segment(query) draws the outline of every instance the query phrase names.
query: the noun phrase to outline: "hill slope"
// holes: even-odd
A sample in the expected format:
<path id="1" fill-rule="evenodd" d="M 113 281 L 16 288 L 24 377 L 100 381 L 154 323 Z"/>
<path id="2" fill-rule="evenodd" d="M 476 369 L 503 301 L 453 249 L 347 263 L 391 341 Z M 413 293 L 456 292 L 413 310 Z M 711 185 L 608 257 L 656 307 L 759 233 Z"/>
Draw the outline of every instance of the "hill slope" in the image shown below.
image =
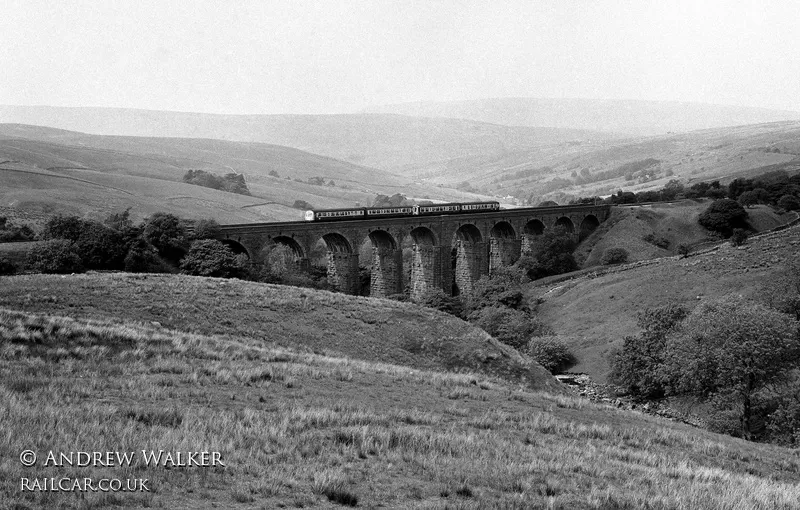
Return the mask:
<path id="1" fill-rule="evenodd" d="M 238 312 L 250 308 L 275 319 L 275 308 L 304 318 L 312 334 L 319 315 L 332 314 L 326 336 L 337 338 L 346 324 L 350 343 L 370 345 L 357 335 L 379 333 L 378 342 L 393 339 L 362 319 L 394 317 L 393 329 L 411 331 L 455 325 L 455 320 L 408 305 L 315 293 L 308 296 L 313 309 L 304 311 L 300 296 L 267 286 L 171 277 L 91 275 L 73 278 L 29 277 L 0 278 L 16 290 L 11 294 L 2 293 L 3 307 L 43 309 L 46 301 L 60 310 L 44 315 L 0 309 L 0 390 L 8 439 L 0 443 L 1 457 L 16 460 L 26 448 L 40 455 L 35 467 L 9 461 L 0 463 L 0 499 L 5 507 L 111 506 L 188 508 L 245 507 L 252 508 L 358 506 L 364 508 L 639 508 L 654 504 L 669 508 L 791 508 L 800 496 L 796 483 L 800 463 L 792 451 L 769 445 L 752 444 L 639 414 L 596 405 L 574 397 L 541 393 L 481 375 L 420 371 L 403 366 L 338 358 L 277 346 L 265 339 L 265 329 L 233 323 L 216 325 L 222 334 L 195 333 L 117 318 L 132 294 L 112 291 L 153 282 L 150 293 L 195 292 L 201 303 L 212 298 Z M 20 480 L 39 477 L 146 479 L 148 491 L 70 493 L 43 491 L 20 492 Z M 132 466 L 44 467 L 46 452 L 95 451 L 133 452 Z M 219 462 L 209 468 L 146 464 L 143 452 L 214 452 Z M 170 300 L 188 324 L 205 329 L 207 308 L 193 310 L 187 295 Z M 295 324 L 271 328 L 271 339 L 300 340 Z M 105 321 L 58 316 L 104 315 L 104 301 L 120 301 Z M 18 302 L 17 291 L 27 284 L 35 292 Z M 436 352 L 419 355 L 436 363 Z M 343 314 L 362 315 L 348 324 Z M 79 291 L 56 283 L 78 283 Z M 474 340 L 468 337 L 461 344 L 468 349 Z"/>
<path id="2" fill-rule="evenodd" d="M 749 107 L 739 107 L 710 104 L 660 101 L 523 98 L 495 98 L 489 99 L 443 102 L 420 102 L 380 106 L 367 109 L 371 113 L 389 113 L 427 117 L 455 118 L 515 126 L 541 126 L 623 133 L 630 135 L 655 135 L 673 132 L 789 120 L 800 120 L 800 112 L 783 111 Z"/>
<path id="3" fill-rule="evenodd" d="M 431 182 L 449 184 L 468 179 L 476 187 L 487 192 L 526 197 L 531 194 L 538 196 L 537 200 L 554 199 L 563 201 L 565 195 L 580 196 L 608 195 L 618 190 L 637 191 L 661 188 L 670 180 L 676 179 L 684 183 L 715 180 L 729 181 L 736 177 L 752 175 L 782 168 L 792 171 L 800 171 L 800 121 L 774 123 L 712 129 L 629 140 L 590 141 L 544 146 L 533 149 L 479 157 L 465 157 L 419 169 Z"/>
<path id="4" fill-rule="evenodd" d="M 776 303 L 788 294 L 786 275 L 788 262 L 797 260 L 800 243 L 800 227 L 796 226 L 786 230 L 751 239 L 746 246 L 736 248 L 727 243 L 715 251 L 686 258 L 672 257 L 655 260 L 643 265 L 624 266 L 604 274 L 583 276 L 572 280 L 542 287 L 533 285 L 529 290 L 530 294 L 543 300 L 538 310 L 542 320 L 553 327 L 557 333 L 572 337 L 571 348 L 580 362 L 571 370 L 588 373 L 595 380 L 604 381 L 610 369 L 610 356 L 614 349 L 621 347 L 624 336 L 637 334 L 639 330 L 636 324 L 637 313 L 647 307 L 659 306 L 668 302 L 676 302 L 691 308 L 704 299 L 721 297 L 733 293 L 769 303 Z"/>
<path id="5" fill-rule="evenodd" d="M 402 192 L 415 196 L 446 200 L 474 199 L 473 195 L 453 190 L 410 185 L 400 176 L 289 148 L 257 143 L 246 143 L 215 140 L 100 136 L 26 125 L 0 124 L 0 172 L 4 184 L 0 190 L 0 206 L 20 208 L 29 212 L 45 214 L 60 212 L 101 218 L 131 206 L 134 218 L 141 218 L 160 209 L 186 217 L 212 217 L 222 222 L 302 220 L 302 211 L 291 207 L 296 200 L 303 200 L 318 208 L 352 206 L 356 203 L 370 204 L 377 193 L 390 194 Z M 182 183 L 182 178 L 188 169 L 200 169 L 220 175 L 232 172 L 243 173 L 253 197 L 246 197 Z M 324 177 L 327 185 L 333 180 L 336 186 L 308 184 L 309 177 Z"/>
<path id="6" fill-rule="evenodd" d="M 363 165 L 389 170 L 403 170 L 467 155 L 496 154 L 577 139 L 608 139 L 612 135 L 595 132 L 549 128 L 514 127 L 457 119 L 417 118 L 399 115 L 378 114 L 306 115 L 224 115 L 107 108 L 61 108 L 41 106 L 0 106 L 0 122 L 32 124 L 97 134 L 155 137 L 207 138 L 245 142 L 257 142 L 287 146 Z"/>

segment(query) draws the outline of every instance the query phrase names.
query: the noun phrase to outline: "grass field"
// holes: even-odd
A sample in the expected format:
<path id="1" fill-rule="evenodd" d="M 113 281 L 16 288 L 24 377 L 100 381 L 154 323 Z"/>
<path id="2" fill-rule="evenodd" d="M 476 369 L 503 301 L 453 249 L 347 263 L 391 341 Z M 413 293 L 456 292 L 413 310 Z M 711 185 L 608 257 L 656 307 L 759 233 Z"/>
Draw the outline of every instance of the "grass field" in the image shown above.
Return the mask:
<path id="1" fill-rule="evenodd" d="M 190 314 L 194 328 L 128 321 L 119 312 L 86 312 L 70 294 L 134 309 L 144 305 L 141 301 L 128 302 L 134 293 L 109 292 L 108 278 L 87 278 L 94 285 L 56 286 L 45 276 L 36 295 L 46 296 L 53 308 L 45 313 L 14 311 L 7 308 L 44 309 L 45 305 L 19 285 L 36 277 L 2 278 L 5 310 L 0 310 L 0 411 L 4 433 L 0 435 L 0 506 L 7 508 L 337 508 L 353 504 L 361 508 L 633 508 L 792 509 L 799 498 L 800 457 L 796 452 L 768 445 L 752 444 L 640 414 L 599 406 L 569 395 L 546 393 L 486 374 L 428 371 L 401 365 L 332 356 L 278 345 L 240 327 L 223 334 L 189 333 L 186 329 L 211 330 L 205 305 Z M 20 492 L 20 479 L 47 477 L 146 479 L 150 492 L 86 493 Z M 58 467 L 41 465 L 48 452 L 116 451 L 137 453 L 132 466 Z M 145 466 L 139 451 L 217 451 L 225 467 L 181 467 Z M 225 295 L 235 287 L 195 288 L 194 304 L 213 294 L 235 303 L 230 313 L 255 305 L 248 297 Z M 387 302 L 336 296 L 372 316 Z M 184 285 L 137 289 L 157 303 Z M 39 463 L 24 468 L 17 459 L 26 448 L 39 453 Z M 363 327 L 351 325 L 346 332 L 356 344 Z M 343 324 L 330 320 L 326 333 L 335 336 Z M 294 295 L 284 297 L 297 308 L 295 317 L 305 317 Z M 422 322 L 393 311 L 399 322 Z M 93 313 L 110 318 L 98 321 L 81 318 Z M 18 294 L 29 303 L 13 304 Z M 188 301 L 172 296 L 174 304 Z"/>
<path id="2" fill-rule="evenodd" d="M 542 304 L 538 307 L 541 318 L 557 332 L 570 338 L 570 347 L 580 361 L 571 370 L 588 373 L 597 381 L 604 381 L 609 369 L 609 357 L 615 348 L 621 347 L 624 336 L 637 334 L 639 330 L 636 324 L 637 313 L 645 308 L 672 302 L 680 303 L 690 308 L 705 299 L 719 298 L 731 292 L 769 304 L 776 303 L 788 294 L 787 267 L 790 262 L 798 259 L 800 240 L 800 228 L 793 227 L 788 230 L 751 239 L 746 245 L 738 248 L 725 243 L 716 251 L 687 258 L 672 257 L 659 260 L 651 264 L 597 276 L 592 274 L 545 286 L 532 285 L 528 291 L 531 299 L 541 298 Z"/>

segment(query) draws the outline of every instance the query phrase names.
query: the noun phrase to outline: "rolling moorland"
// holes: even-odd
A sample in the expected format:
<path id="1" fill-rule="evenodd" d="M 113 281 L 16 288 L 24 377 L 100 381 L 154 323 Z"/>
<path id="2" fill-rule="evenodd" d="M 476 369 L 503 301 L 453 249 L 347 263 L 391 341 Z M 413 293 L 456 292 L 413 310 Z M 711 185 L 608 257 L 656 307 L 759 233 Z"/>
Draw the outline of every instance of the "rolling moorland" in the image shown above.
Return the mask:
<path id="1" fill-rule="evenodd" d="M 437 119 L 388 114 L 294 115 L 227 115 L 105 108 L 67 108 L 16 106 L 0 106 L 0 122 L 40 125 L 95 134 L 152 137 L 205 138 L 245 142 L 255 142 L 287 146 L 361 165 L 392 171 L 404 170 L 410 176 L 417 167 L 466 155 L 497 154 L 575 140 L 603 140 L 617 137 L 612 134 L 593 131 L 550 128 L 509 126 L 458 119 Z"/>
<path id="2" fill-rule="evenodd" d="M 256 508 L 357 506 L 361 508 L 672 508 L 791 509 L 800 497 L 796 483 L 800 462 L 797 451 L 739 440 L 637 413 L 594 404 L 551 387 L 552 379 L 533 366 L 519 366 L 515 357 L 469 325 L 447 315 L 410 304 L 244 282 L 161 275 L 92 274 L 69 276 L 4 276 L 0 310 L 3 421 L 12 433 L 0 440 L 3 506 L 8 508 L 213 507 Z M 36 451 L 218 450 L 225 468 L 143 466 L 81 468 L 23 467 L 15 460 L 26 447 Z M 18 492 L 19 478 L 52 476 L 147 478 L 151 492 L 68 494 Z M 450 340 L 455 336 L 469 344 L 454 356 Z M 303 313 L 303 323 L 287 320 Z"/>
<path id="3" fill-rule="evenodd" d="M 302 200 L 318 208 L 351 206 L 357 203 L 371 204 L 377 193 L 391 195 L 401 190 L 413 196 L 442 200 L 475 200 L 477 195 L 441 187 L 430 188 L 412 184 L 400 176 L 289 148 L 263 144 L 199 139 L 171 139 L 98 136 L 34 126 L 0 125 L 0 207 L 6 207 L 2 215 L 12 216 L 13 211 L 23 211 L 32 215 L 73 214 L 98 219 L 130 207 L 133 218 L 139 220 L 157 211 L 169 212 L 188 218 L 214 218 L 221 223 L 302 220 L 303 210 L 292 207 L 295 201 Z M 199 169 L 220 175 L 232 172 L 244 174 L 252 196 L 243 196 L 184 183 L 181 179 L 189 169 Z M 325 185 L 310 184 L 309 178 L 324 177 Z"/>
<path id="4" fill-rule="evenodd" d="M 418 108 L 413 105 L 396 108 L 406 113 L 432 116 L 413 116 L 381 113 L 317 116 L 225 116 L 205 114 L 94 108 L 0 107 L 0 121 L 33 123 L 100 134 L 172 137 L 201 137 L 278 144 L 392 172 L 431 190 L 442 185 L 489 195 L 510 195 L 531 205 L 550 199 L 563 203 L 580 196 L 608 195 L 619 189 L 638 191 L 660 188 L 673 178 L 686 183 L 717 179 L 728 181 L 736 177 L 763 173 L 776 164 L 791 170 L 798 168 L 800 113 L 695 104 L 669 103 L 516 99 L 512 98 Z"/>
<path id="5" fill-rule="evenodd" d="M 634 412 L 598 405 L 574 396 L 539 366 L 460 319 L 411 304 L 231 280 L 152 274 L 90 273 L 83 275 L 0 275 L 0 348 L 2 421 L 21 433 L 0 439 L 0 508 L 189 507 L 273 507 L 502 508 L 795 508 L 800 462 L 797 450 L 747 442 Z M 100 219 L 131 206 L 135 221 L 159 210 L 190 217 L 214 217 L 223 222 L 279 219 L 298 212 L 289 202 L 311 196 L 321 206 L 373 199 L 377 192 L 403 192 L 448 200 L 480 196 L 424 184 L 406 188 L 405 178 L 283 147 L 241 142 L 96 136 L 23 126 L 3 126 L 0 149 L 11 151 L 0 168 L 3 215 L 29 222 L 59 211 Z M 566 341 L 579 362 L 571 369 L 605 382 L 609 356 L 624 336 L 638 333 L 635 315 L 645 307 L 676 301 L 688 307 L 734 292 L 769 304 L 787 291 L 785 273 L 800 244 L 799 228 L 752 238 L 742 247 L 721 245 L 684 259 L 674 256 L 680 243 L 703 244 L 710 236 L 696 221 L 708 201 L 686 201 L 620 209 L 578 248 L 577 259 L 591 266 L 608 247 L 625 246 L 633 263 L 528 284 L 525 292 L 538 317 Z M 68 470 L 68 475 L 151 478 L 154 493 L 69 495 L 20 493 L 16 484 L 24 476 L 60 476 L 64 469 L 21 467 L 16 458 L 24 450 L 217 450 L 228 463 L 226 469 L 170 469 L 145 467 Z M 796 162 L 794 123 L 715 130 L 632 141 L 594 142 L 598 151 L 581 156 L 612 168 L 651 157 L 644 148 L 680 136 L 692 147 L 733 135 L 728 168 L 720 147 L 701 171 L 689 160 L 649 181 L 630 185 L 645 188 L 675 177 L 683 180 L 754 173 L 768 161 L 790 171 Z M 219 174 L 247 165 L 252 197 L 183 184 L 180 176 L 198 164 Z M 337 186 L 317 186 L 284 178 L 296 160 L 298 173 L 308 165 L 353 175 L 353 188 L 332 174 Z M 753 230 L 765 231 L 798 217 L 758 205 L 747 209 Z M 648 233 L 668 241 L 665 248 L 643 241 Z M 503 168 L 497 176 L 515 177 L 520 167 Z M 680 156 L 687 146 L 675 143 L 667 152 Z M 553 148 L 585 147 L 558 142 Z"/>

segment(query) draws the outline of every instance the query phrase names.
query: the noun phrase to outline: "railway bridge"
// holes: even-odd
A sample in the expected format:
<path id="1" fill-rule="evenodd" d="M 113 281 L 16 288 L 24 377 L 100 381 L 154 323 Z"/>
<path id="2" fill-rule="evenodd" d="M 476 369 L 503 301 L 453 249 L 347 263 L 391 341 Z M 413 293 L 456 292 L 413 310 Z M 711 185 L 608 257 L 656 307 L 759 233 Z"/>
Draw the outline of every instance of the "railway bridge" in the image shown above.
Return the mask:
<path id="1" fill-rule="evenodd" d="M 372 245 L 371 261 L 361 261 L 364 266 L 371 266 L 370 295 L 380 297 L 401 293 L 407 283 L 412 299 L 418 299 L 430 290 L 441 289 L 449 295 L 471 290 L 473 283 L 499 266 L 512 264 L 524 253 L 533 247 L 537 237 L 547 230 L 561 226 L 579 238 L 585 237 L 610 216 L 610 205 L 575 205 L 546 207 L 503 209 L 497 211 L 433 216 L 416 216 L 319 222 L 284 222 L 223 225 L 216 237 L 238 253 L 246 253 L 253 264 L 264 265 L 271 250 L 280 244 L 290 248 L 300 269 L 309 270 L 311 249 L 322 239 L 326 247 L 328 280 L 333 288 L 351 294 L 359 293 L 359 249 L 368 238 Z M 410 282 L 405 281 L 403 247 L 411 244 Z"/>

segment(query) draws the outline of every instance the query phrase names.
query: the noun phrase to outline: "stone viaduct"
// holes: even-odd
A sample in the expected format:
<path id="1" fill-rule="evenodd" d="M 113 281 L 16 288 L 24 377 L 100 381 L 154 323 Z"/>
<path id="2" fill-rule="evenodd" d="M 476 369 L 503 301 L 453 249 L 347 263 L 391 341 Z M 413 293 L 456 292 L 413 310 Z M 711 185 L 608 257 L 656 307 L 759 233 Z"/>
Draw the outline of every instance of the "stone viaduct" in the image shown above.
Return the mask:
<path id="1" fill-rule="evenodd" d="M 441 289 L 448 294 L 468 292 L 473 283 L 499 266 L 511 264 L 532 247 L 537 236 L 556 226 L 562 226 L 582 240 L 610 215 L 610 205 L 577 205 L 546 207 L 505 209 L 491 212 L 434 216 L 412 216 L 395 218 L 318 222 L 287 222 L 223 225 L 217 238 L 231 247 L 236 253 L 246 253 L 253 264 L 264 264 L 271 249 L 280 244 L 290 248 L 300 269 L 310 269 L 309 253 L 321 238 L 328 250 L 328 281 L 335 289 L 356 295 L 359 290 L 359 249 L 368 238 L 372 246 L 372 261 L 362 261 L 364 266 L 372 265 L 370 291 L 372 296 L 383 297 L 403 292 L 405 284 L 403 266 L 403 246 L 411 243 L 411 273 L 409 285 L 412 299 L 417 299 L 431 289 Z"/>

